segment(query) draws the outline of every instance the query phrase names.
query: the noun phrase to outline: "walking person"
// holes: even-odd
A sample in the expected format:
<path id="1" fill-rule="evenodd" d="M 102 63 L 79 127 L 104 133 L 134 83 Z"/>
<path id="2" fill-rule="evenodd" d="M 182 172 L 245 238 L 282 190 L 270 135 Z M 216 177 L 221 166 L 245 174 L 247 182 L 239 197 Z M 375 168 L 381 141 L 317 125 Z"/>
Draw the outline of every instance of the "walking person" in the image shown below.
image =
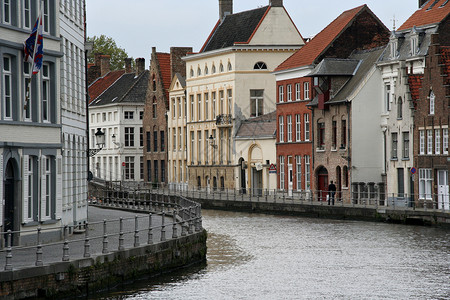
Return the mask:
<path id="1" fill-rule="evenodd" d="M 328 187 L 329 196 L 328 199 L 328 205 L 330 205 L 330 200 L 333 206 L 334 205 L 335 199 L 336 187 L 333 182 L 332 180 Z"/>

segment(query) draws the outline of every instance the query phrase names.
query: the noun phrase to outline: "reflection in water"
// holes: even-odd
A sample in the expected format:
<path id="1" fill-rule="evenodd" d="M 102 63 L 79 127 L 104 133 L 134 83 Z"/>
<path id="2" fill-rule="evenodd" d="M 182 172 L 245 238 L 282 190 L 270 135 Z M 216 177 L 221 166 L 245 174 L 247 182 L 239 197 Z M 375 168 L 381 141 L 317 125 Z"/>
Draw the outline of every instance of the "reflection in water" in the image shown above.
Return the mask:
<path id="1" fill-rule="evenodd" d="M 192 268 L 154 280 L 148 280 L 129 287 L 123 292 L 109 295 L 101 299 L 298 299 L 336 299 L 358 299 L 362 298 L 381 299 L 439 299 L 450 298 L 450 232 L 441 229 L 387 224 L 277 216 L 215 211 L 203 211 L 203 224 L 208 232 L 208 248 L 207 265 Z"/>

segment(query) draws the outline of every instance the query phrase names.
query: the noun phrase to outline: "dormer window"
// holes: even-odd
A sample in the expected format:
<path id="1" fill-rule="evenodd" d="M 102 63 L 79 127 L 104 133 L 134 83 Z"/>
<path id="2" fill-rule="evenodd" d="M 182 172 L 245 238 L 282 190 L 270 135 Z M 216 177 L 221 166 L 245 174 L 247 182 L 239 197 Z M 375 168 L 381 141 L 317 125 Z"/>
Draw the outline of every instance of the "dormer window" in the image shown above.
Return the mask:
<path id="1" fill-rule="evenodd" d="M 391 40 L 390 49 L 391 58 L 396 58 L 397 56 L 398 42 L 396 38 L 395 40 Z"/>
<path id="2" fill-rule="evenodd" d="M 257 62 L 254 66 L 254 70 L 267 70 L 267 65 L 263 62 Z"/>

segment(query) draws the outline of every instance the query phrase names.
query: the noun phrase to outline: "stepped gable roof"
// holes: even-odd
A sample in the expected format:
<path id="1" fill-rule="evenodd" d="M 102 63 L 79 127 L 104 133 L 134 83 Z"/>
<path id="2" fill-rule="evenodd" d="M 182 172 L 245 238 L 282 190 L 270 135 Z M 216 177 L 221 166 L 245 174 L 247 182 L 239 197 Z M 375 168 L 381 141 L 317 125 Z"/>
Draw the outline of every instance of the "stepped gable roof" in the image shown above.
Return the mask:
<path id="1" fill-rule="evenodd" d="M 415 102 L 419 100 L 420 94 L 420 89 L 422 85 L 421 80 L 423 76 L 423 74 L 409 74 L 408 77 L 409 88 L 411 96 L 411 99 Z"/>
<path id="2" fill-rule="evenodd" d="M 300 49 L 275 69 L 275 72 L 313 64 L 316 59 L 329 48 L 332 44 L 348 26 L 350 26 L 355 17 L 361 13 L 364 9 L 368 9 L 367 5 L 364 5 L 345 11 Z"/>
<path id="3" fill-rule="evenodd" d="M 89 87 L 88 89 L 90 98 L 89 103 L 93 100 L 95 99 L 107 89 L 125 73 L 125 70 L 116 70 L 118 71 L 113 71 L 109 72 L 104 76 L 99 78 L 92 83 Z"/>
<path id="4" fill-rule="evenodd" d="M 136 77 L 136 73 L 128 73 L 124 74 L 116 81 L 111 85 L 101 94 L 97 97 L 92 100 L 90 104 L 92 106 L 99 106 L 111 104 L 124 103 L 145 103 L 146 95 L 149 79 L 149 72 L 150 71 L 146 70 Z"/>
<path id="5" fill-rule="evenodd" d="M 243 121 L 240 126 L 236 135 L 236 139 L 243 138 L 241 139 L 250 138 L 275 138 L 276 129 L 277 125 L 276 118 L 276 111 L 254 118 L 251 118 Z"/>
<path id="6" fill-rule="evenodd" d="M 228 15 L 224 18 L 222 22 L 219 20 L 205 43 L 199 53 L 225 48 L 230 47 L 237 43 L 248 43 L 269 9 L 269 5 L 264 7 Z"/>
<path id="7" fill-rule="evenodd" d="M 445 19 L 450 13 L 450 4 L 448 0 L 429 0 L 420 8 L 407 19 L 397 30 L 400 31 L 404 30 L 409 29 L 415 26 L 417 27 L 439 23 Z"/>
<path id="8" fill-rule="evenodd" d="M 449 85 L 450 85 L 450 47 L 448 46 L 441 46 L 441 64 L 445 65 L 443 69 L 444 73 L 443 75 L 447 75 L 446 78 L 446 84 Z"/>

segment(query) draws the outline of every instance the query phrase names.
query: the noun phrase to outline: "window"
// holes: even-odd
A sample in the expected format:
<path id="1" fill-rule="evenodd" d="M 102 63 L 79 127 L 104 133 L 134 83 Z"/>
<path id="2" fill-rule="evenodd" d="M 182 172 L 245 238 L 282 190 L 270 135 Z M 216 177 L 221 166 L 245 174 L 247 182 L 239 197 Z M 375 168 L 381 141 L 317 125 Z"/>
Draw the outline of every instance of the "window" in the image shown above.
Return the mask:
<path id="1" fill-rule="evenodd" d="M 161 160 L 161 182 L 165 182 L 165 174 L 166 176 L 165 172 L 166 174 L 165 169 L 166 171 L 165 164 L 165 160 Z"/>
<path id="2" fill-rule="evenodd" d="M 151 182 L 151 160 L 147 160 L 147 178 L 148 176 L 147 181 L 150 182 Z"/>
<path id="3" fill-rule="evenodd" d="M 296 186 L 297 190 L 301 190 L 301 182 L 302 178 L 301 165 L 301 160 L 302 160 L 301 156 L 295 156 L 296 164 Z"/>
<path id="4" fill-rule="evenodd" d="M 178 147 L 181 152 L 182 148 L 182 137 L 183 135 L 181 131 L 181 127 L 178 127 Z"/>
<path id="5" fill-rule="evenodd" d="M 318 127 L 317 125 L 318 131 L 318 139 L 317 141 L 318 149 L 323 150 L 325 147 L 325 124 L 322 120 L 322 122 L 318 122 Z"/>
<path id="6" fill-rule="evenodd" d="M 403 157 L 404 159 L 408 159 L 409 157 L 409 132 L 403 132 Z"/>
<path id="7" fill-rule="evenodd" d="M 210 148 L 208 141 L 209 136 L 209 132 L 207 129 L 204 134 L 204 142 L 205 140 L 204 144 L 205 158 L 205 164 L 207 165 L 209 161 L 209 146 Z"/>
<path id="8" fill-rule="evenodd" d="M 49 4 L 49 0 L 43 0 L 43 29 L 44 33 L 50 33 L 50 20 L 49 16 L 50 12 Z"/>
<path id="9" fill-rule="evenodd" d="M 48 156 L 44 158 L 44 181 L 42 185 L 43 185 L 44 192 L 45 198 L 44 196 L 45 202 L 44 206 L 45 208 L 45 213 L 44 211 L 45 218 L 50 218 L 51 214 L 51 203 L 54 196 L 52 192 L 52 185 L 53 187 L 52 178 L 53 178 L 52 173 L 52 161 L 51 157 Z"/>
<path id="10" fill-rule="evenodd" d="M 182 111 L 181 100 L 178 96 L 177 100 L 178 106 L 177 105 L 178 109 L 177 110 L 178 118 L 181 118 L 182 115 Z"/>
<path id="11" fill-rule="evenodd" d="M 204 74 L 207 75 L 209 74 L 209 70 L 207 66 L 205 66 Z"/>
<path id="12" fill-rule="evenodd" d="M 160 135 L 161 147 L 161 152 L 164 152 L 165 150 L 165 133 L 164 131 L 160 131 Z"/>
<path id="13" fill-rule="evenodd" d="M 216 68 L 214 64 L 213 63 L 212 70 L 212 74 L 215 74 L 216 72 Z"/>
<path id="14" fill-rule="evenodd" d="M 227 89 L 227 101 L 228 107 L 227 114 L 232 114 L 232 106 L 233 102 L 232 95 L 232 89 Z"/>
<path id="15" fill-rule="evenodd" d="M 296 119 L 296 141 L 301 141 L 301 116 L 300 114 L 297 114 L 295 115 Z"/>
<path id="16" fill-rule="evenodd" d="M 433 131 L 431 130 L 427 130 L 427 154 L 433 154 Z"/>
<path id="17" fill-rule="evenodd" d="M 201 76 L 201 71 L 200 67 L 198 67 L 197 72 L 197 76 Z"/>
<path id="18" fill-rule="evenodd" d="M 155 91 L 156 91 L 156 79 L 154 73 L 152 76 L 152 90 Z M 191 68 L 191 77 L 193 77 L 193 72 Z"/>
<path id="19" fill-rule="evenodd" d="M 12 23 L 11 22 L 11 5 L 10 1 L 12 0 L 3 0 L 3 23 L 8 24 Z"/>
<path id="20" fill-rule="evenodd" d="M 34 192 L 36 188 L 35 186 L 35 182 L 34 177 L 35 179 L 34 172 L 33 172 L 35 168 L 34 165 L 35 159 L 31 156 L 29 156 L 28 161 L 28 170 L 27 174 L 24 175 L 27 176 L 28 185 L 27 188 L 28 189 L 26 197 L 27 204 L 26 219 L 31 220 L 33 220 L 33 206 L 34 202 L 33 200 L 34 196 Z"/>
<path id="21" fill-rule="evenodd" d="M 219 92 L 219 113 L 220 115 L 224 113 L 224 91 L 222 90 L 220 91 Z"/>
<path id="22" fill-rule="evenodd" d="M 402 111 L 403 107 L 402 98 L 400 97 L 398 97 L 397 106 L 397 119 L 402 119 Z"/>
<path id="23" fill-rule="evenodd" d="M 132 111 L 125 111 L 124 114 L 124 119 L 133 119 L 134 117 L 134 112 Z M 106 120 L 106 117 L 105 118 Z"/>
<path id="24" fill-rule="evenodd" d="M 444 128 L 446 129 L 443 129 L 443 154 L 448 155 L 448 128 Z"/>
<path id="25" fill-rule="evenodd" d="M 419 169 L 419 198 L 422 199 L 431 200 L 432 198 L 432 169 Z"/>
<path id="26" fill-rule="evenodd" d="M 158 140 L 157 131 L 153 131 L 153 151 L 156 152 L 157 152 L 158 146 Z"/>
<path id="27" fill-rule="evenodd" d="M 263 115 L 264 112 L 263 107 L 263 100 L 264 90 L 250 90 L 250 100 L 251 110 L 250 115 L 251 117 L 255 117 Z"/>
<path id="28" fill-rule="evenodd" d="M 190 112 L 191 116 L 190 120 L 193 121 L 194 121 L 194 95 L 190 95 Z"/>
<path id="29" fill-rule="evenodd" d="M 310 190 L 310 156 L 306 155 L 305 158 L 305 188 L 306 190 Z"/>
<path id="30" fill-rule="evenodd" d="M 435 129 L 435 153 L 436 155 L 440 155 L 441 138 L 440 135 L 440 129 Z"/>
<path id="31" fill-rule="evenodd" d="M 205 105 L 204 110 L 205 120 L 208 120 L 209 118 L 209 94 L 207 93 L 204 94 L 204 99 Z"/>
<path id="32" fill-rule="evenodd" d="M 304 82 L 304 100 L 309 100 L 310 98 L 309 86 L 309 82 Z"/>
<path id="33" fill-rule="evenodd" d="M 153 114 L 152 116 L 153 118 L 157 118 L 157 101 L 156 97 L 153 97 L 153 101 L 152 108 L 153 109 L 152 114 Z"/>
<path id="34" fill-rule="evenodd" d="M 425 153 L 425 131 L 423 130 L 419 130 L 419 154 L 424 155 Z"/>
<path id="35" fill-rule="evenodd" d="M 292 117 L 293 116 L 289 115 L 287 117 L 287 136 L 288 142 L 292 142 Z"/>
<path id="36" fill-rule="evenodd" d="M 385 86 L 385 112 L 391 111 L 390 110 L 390 86 L 391 85 L 387 84 Z"/>
<path id="37" fill-rule="evenodd" d="M 292 101 L 292 85 L 290 84 L 288 85 L 287 86 L 287 101 Z"/>
<path id="38" fill-rule="evenodd" d="M 44 122 L 49 121 L 50 105 L 50 74 L 49 65 L 47 64 L 43 64 L 42 69 L 42 119 Z"/>
<path id="39" fill-rule="evenodd" d="M 141 110 L 139 113 L 139 119 L 142 120 L 143 120 L 144 114 L 143 110 L 142 112 Z"/>
<path id="40" fill-rule="evenodd" d="M 224 68 L 222 63 L 220 63 L 219 70 L 220 73 L 224 72 Z"/>
<path id="41" fill-rule="evenodd" d="M 333 120 L 332 123 L 332 149 L 336 149 L 337 147 L 337 121 Z"/>
<path id="42" fill-rule="evenodd" d="M 279 187 L 280 189 L 284 189 L 285 187 L 285 181 L 284 166 L 285 160 L 284 156 L 279 156 L 280 167 L 279 168 Z"/>
<path id="43" fill-rule="evenodd" d="M 228 71 L 232 71 L 232 66 L 230 62 L 228 62 Z"/>
<path id="44" fill-rule="evenodd" d="M 140 180 L 144 180 L 144 161 L 142 156 L 140 156 Z"/>
<path id="45" fill-rule="evenodd" d="M 284 142 L 284 116 L 279 116 L 279 142 L 282 143 Z"/>
<path id="46" fill-rule="evenodd" d="M 201 163 L 201 159 L 202 143 L 202 133 L 203 132 L 199 131 L 197 133 L 197 155 L 198 165 L 202 164 Z"/>
<path id="47" fill-rule="evenodd" d="M 177 135 L 176 130 L 174 127 L 172 131 L 173 132 L 172 141 L 172 150 L 175 151 L 176 151 L 177 147 L 176 146 L 176 141 Z M 170 127 L 169 129 L 169 137 L 170 135 Z"/>
<path id="48" fill-rule="evenodd" d="M 132 156 L 125 156 L 125 180 L 134 180 L 134 157 Z"/>
<path id="49" fill-rule="evenodd" d="M 23 108 L 24 106 L 24 119 L 27 120 L 31 120 L 32 103 L 31 98 L 32 92 L 31 87 L 32 89 L 31 82 L 31 78 L 30 65 L 27 61 L 23 63 L 24 73 L 24 95 L 25 95 Z"/>
<path id="50" fill-rule="evenodd" d="M 144 140 L 143 127 L 140 127 L 140 147 L 143 147 L 144 145 Z"/>
<path id="51" fill-rule="evenodd" d="M 347 166 L 344 166 L 343 169 L 343 187 L 348 187 L 348 170 Z"/>
<path id="52" fill-rule="evenodd" d="M 296 83 L 295 86 L 296 99 L 295 100 L 297 101 L 301 100 L 301 87 L 300 83 Z"/>
<path id="53" fill-rule="evenodd" d="M 267 69 L 267 65 L 263 62 L 258 62 L 254 65 L 254 69 L 257 70 L 265 70 Z"/>
<path id="54" fill-rule="evenodd" d="M 305 141 L 309 141 L 310 139 L 310 129 L 309 118 L 309 114 L 304 114 L 304 129 L 305 133 L 304 138 Z"/>
<path id="55" fill-rule="evenodd" d="M 155 183 L 158 183 L 159 182 L 158 171 L 158 160 L 154 160 L 154 177 L 153 179 Z"/>
<path id="56" fill-rule="evenodd" d="M 398 140 L 398 134 L 396 133 L 392 133 L 391 138 L 392 145 L 391 146 L 391 159 L 397 159 Z"/>
<path id="57" fill-rule="evenodd" d="M 175 98 L 172 98 L 171 103 L 172 101 L 172 119 L 175 119 L 176 115 L 176 102 Z"/>
<path id="58" fill-rule="evenodd" d="M 201 94 L 198 94 L 197 97 L 197 120 L 200 121 L 202 120 L 202 113 L 201 115 L 202 105 Z"/>
<path id="59" fill-rule="evenodd" d="M 132 127 L 126 127 L 124 128 L 125 134 L 125 147 L 134 147 L 134 128 Z"/>
<path id="60" fill-rule="evenodd" d="M 430 115 L 434 115 L 435 111 L 435 95 L 433 91 L 431 91 L 429 98 L 430 102 L 429 100 L 429 113 Z"/>
<path id="61" fill-rule="evenodd" d="M 191 143 L 190 148 L 190 156 L 191 164 L 194 164 L 194 151 L 195 147 L 194 132 L 192 132 L 194 131 L 190 132 Z"/>
<path id="62" fill-rule="evenodd" d="M 347 132 L 346 124 L 346 120 L 341 120 L 341 149 L 345 149 L 346 148 Z"/>
<path id="63" fill-rule="evenodd" d="M 284 102 L 284 87 L 285 86 L 281 85 L 279 87 L 279 102 L 281 102 L 279 103 Z"/>
<path id="64" fill-rule="evenodd" d="M 212 92 L 212 119 L 216 119 L 216 92 Z"/>
<path id="65" fill-rule="evenodd" d="M 148 130 L 146 133 L 146 151 L 149 152 L 151 151 L 151 140 L 150 142 L 151 136 L 151 134 Z"/>
<path id="66" fill-rule="evenodd" d="M 30 29 L 31 27 L 31 6 L 30 1 L 32 0 L 23 0 L 23 27 L 26 29 Z"/>
<path id="67" fill-rule="evenodd" d="M 4 115 L 5 119 L 12 119 L 12 108 L 13 104 L 12 99 L 12 79 L 11 62 L 11 58 L 8 56 L 4 56 L 3 59 L 3 88 L 4 110 Z"/>
<path id="68" fill-rule="evenodd" d="M 190 77 L 194 77 L 194 72 L 192 68 L 190 70 Z"/>

